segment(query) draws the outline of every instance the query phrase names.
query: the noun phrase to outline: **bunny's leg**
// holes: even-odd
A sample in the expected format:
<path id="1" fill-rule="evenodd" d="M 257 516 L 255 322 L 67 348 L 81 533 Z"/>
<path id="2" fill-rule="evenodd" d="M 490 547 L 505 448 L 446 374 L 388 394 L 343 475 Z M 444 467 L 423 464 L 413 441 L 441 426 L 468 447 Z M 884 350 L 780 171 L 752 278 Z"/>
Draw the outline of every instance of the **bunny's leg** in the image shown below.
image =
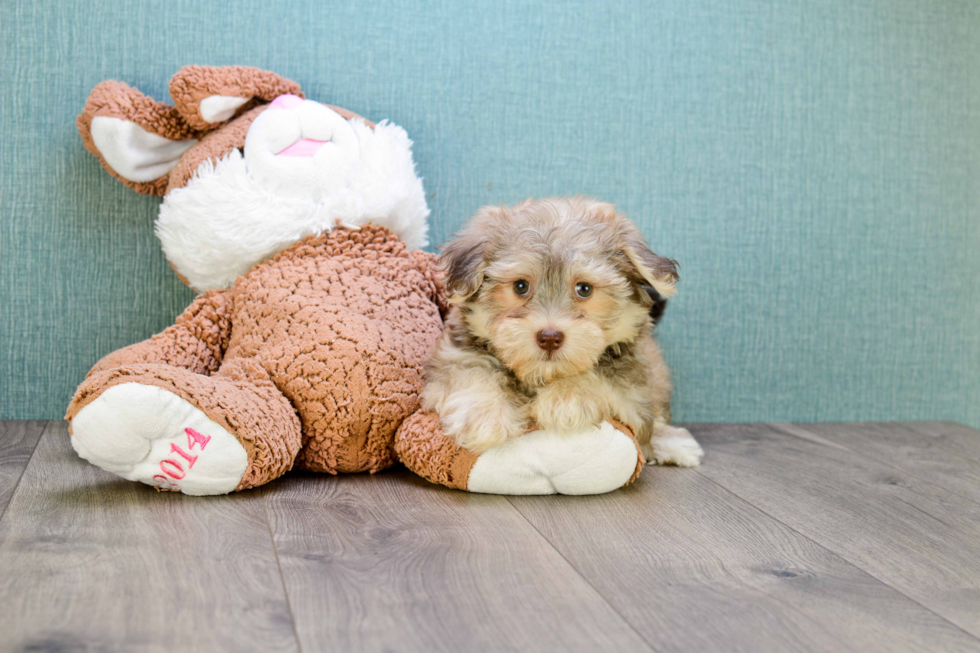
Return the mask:
<path id="1" fill-rule="evenodd" d="M 221 494 L 257 486 L 276 478 L 291 468 L 301 445 L 300 423 L 295 411 L 258 363 L 238 358 L 225 364 L 217 375 L 208 377 L 175 366 L 139 363 L 88 377 L 78 392 L 84 399 L 73 403 L 69 410 L 73 445 L 80 456 L 114 474 L 164 489 L 195 495 Z"/>
<path id="2" fill-rule="evenodd" d="M 146 340 L 112 352 L 100 360 L 88 374 L 89 378 L 104 372 L 136 364 L 162 364 L 186 369 L 196 374 L 209 375 L 218 370 L 231 336 L 232 300 L 228 291 L 211 291 L 197 297 L 193 303 L 178 317 L 174 325 Z M 73 403 L 83 399 L 80 388 L 75 395 Z"/>
<path id="3" fill-rule="evenodd" d="M 202 294 L 178 319 L 175 325 L 146 341 L 109 354 L 97 364 L 78 389 L 67 411 L 75 451 L 92 463 L 125 478 L 188 494 L 220 494 L 258 485 L 279 476 L 291 467 L 300 447 L 300 425 L 293 407 L 272 383 L 263 367 L 241 358 L 222 362 L 230 337 L 230 300 L 225 292 Z"/>

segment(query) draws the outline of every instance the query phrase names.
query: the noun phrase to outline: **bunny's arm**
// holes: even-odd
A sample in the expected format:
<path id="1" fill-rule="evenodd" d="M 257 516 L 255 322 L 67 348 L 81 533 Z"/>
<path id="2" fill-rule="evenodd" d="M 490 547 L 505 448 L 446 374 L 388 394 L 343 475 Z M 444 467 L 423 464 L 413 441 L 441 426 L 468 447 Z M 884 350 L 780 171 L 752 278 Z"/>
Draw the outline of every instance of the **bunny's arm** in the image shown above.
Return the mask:
<path id="1" fill-rule="evenodd" d="M 183 368 L 195 373 L 209 376 L 220 366 L 231 335 L 231 314 L 233 301 L 229 290 L 216 290 L 199 295 L 195 300 L 177 319 L 174 325 L 146 340 L 112 352 L 99 361 L 87 375 L 135 364 L 163 364 Z"/>

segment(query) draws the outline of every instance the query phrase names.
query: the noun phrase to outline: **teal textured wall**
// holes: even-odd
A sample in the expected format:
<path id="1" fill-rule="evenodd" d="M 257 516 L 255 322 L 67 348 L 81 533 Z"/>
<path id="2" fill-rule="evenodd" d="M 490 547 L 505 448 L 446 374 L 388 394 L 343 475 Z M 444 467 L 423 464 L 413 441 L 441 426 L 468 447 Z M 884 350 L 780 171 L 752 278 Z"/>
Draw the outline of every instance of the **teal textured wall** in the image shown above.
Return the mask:
<path id="1" fill-rule="evenodd" d="M 980 427 L 980 2 L 923 0 L 545 2 L 438 2 L 414 6 L 382 0 L 359 4 L 304 0 L 245 2 L 78 0 L 4 3 L 0 8 L 0 418 L 60 418 L 74 387 L 99 356 L 165 328 L 192 298 L 166 265 L 151 229 L 159 200 L 136 195 L 109 177 L 83 148 L 73 122 L 90 89 L 102 79 L 119 78 L 162 100 L 169 77 L 183 64 L 246 64 L 267 68 L 299 81 L 310 97 L 347 107 L 372 119 L 389 118 L 407 128 L 431 200 L 434 243 L 442 241 L 480 205 L 555 194 L 588 193 L 616 203 L 638 221 L 657 251 L 676 257 L 683 267 L 680 294 L 669 308 L 660 333 L 676 378 L 675 416 L 685 421 L 953 419 Z"/>

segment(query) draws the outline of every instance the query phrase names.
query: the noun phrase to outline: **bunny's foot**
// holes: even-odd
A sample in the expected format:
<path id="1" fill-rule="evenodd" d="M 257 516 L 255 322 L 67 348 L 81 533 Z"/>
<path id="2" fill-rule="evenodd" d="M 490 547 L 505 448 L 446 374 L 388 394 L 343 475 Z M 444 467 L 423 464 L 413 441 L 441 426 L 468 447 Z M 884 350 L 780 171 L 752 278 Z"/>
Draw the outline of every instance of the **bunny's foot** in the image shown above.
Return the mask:
<path id="1" fill-rule="evenodd" d="M 239 486 L 249 464 L 249 457 L 246 449 L 233 434 L 209 418 L 205 413 L 185 399 L 161 387 L 132 382 L 112 386 L 80 410 L 71 421 L 73 447 L 81 457 L 106 470 L 127 479 L 191 495 L 212 495 L 232 492 Z"/>

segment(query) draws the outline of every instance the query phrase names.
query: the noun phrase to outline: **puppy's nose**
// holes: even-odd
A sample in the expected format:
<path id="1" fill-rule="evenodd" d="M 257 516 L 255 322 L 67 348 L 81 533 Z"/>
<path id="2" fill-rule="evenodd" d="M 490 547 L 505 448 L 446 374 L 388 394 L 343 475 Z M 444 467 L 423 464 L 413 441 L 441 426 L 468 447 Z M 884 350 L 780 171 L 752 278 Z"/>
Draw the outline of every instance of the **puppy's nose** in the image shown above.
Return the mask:
<path id="1" fill-rule="evenodd" d="M 547 352 L 552 353 L 560 348 L 564 339 L 564 335 L 561 331 L 553 330 L 542 330 L 536 333 L 536 340 L 539 347 Z"/>

